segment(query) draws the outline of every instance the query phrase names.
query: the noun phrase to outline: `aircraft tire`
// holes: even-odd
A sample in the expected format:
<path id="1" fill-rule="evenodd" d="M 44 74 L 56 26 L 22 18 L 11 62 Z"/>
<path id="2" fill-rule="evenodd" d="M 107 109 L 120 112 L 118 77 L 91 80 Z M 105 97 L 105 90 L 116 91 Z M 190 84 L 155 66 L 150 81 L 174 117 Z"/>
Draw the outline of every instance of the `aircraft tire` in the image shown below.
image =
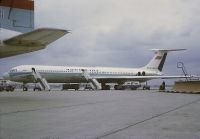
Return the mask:
<path id="1" fill-rule="evenodd" d="M 23 91 L 28 91 L 28 88 L 27 87 L 23 87 Z"/>

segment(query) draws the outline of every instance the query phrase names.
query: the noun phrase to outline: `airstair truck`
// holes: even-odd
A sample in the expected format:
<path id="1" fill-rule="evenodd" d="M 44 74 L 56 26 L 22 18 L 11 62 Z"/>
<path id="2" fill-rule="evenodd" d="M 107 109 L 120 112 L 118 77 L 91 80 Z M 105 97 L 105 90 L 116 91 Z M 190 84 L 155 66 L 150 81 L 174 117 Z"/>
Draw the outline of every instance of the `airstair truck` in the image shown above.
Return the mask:
<path id="1" fill-rule="evenodd" d="M 13 85 L 10 81 L 6 80 L 0 80 L 0 91 L 14 91 L 15 87 L 15 85 Z"/>

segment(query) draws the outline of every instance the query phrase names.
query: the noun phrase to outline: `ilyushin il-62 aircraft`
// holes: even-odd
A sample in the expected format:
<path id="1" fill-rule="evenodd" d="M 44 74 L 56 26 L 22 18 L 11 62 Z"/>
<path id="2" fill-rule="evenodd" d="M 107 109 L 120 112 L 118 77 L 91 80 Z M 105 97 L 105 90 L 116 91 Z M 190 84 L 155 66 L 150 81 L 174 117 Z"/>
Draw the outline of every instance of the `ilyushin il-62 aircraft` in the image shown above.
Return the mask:
<path id="1" fill-rule="evenodd" d="M 35 51 L 43 49 L 49 44 L 66 34 L 69 33 L 67 30 L 58 29 L 50 28 L 43 28 L 35 29 L 34 31 L 34 1 L 28 0 L 0 0 L 0 28 L 4 28 L 3 29 L 15 31 L 23 33 L 19 35 L 4 39 L 0 38 L 0 58 L 4 58 L 7 57 L 21 54 Z"/>
<path id="2" fill-rule="evenodd" d="M 164 79 L 181 78 L 185 78 L 185 76 L 163 76 L 162 70 L 167 56 L 168 52 L 175 51 L 186 50 L 184 49 L 152 49 L 155 53 L 155 55 L 149 63 L 143 67 L 139 68 L 125 68 L 103 67 L 82 67 L 60 66 L 55 66 L 33 65 L 23 65 L 12 68 L 9 72 L 4 74 L 4 78 L 13 81 L 27 83 L 39 82 L 43 88 L 43 89 L 50 90 L 48 83 L 77 83 L 90 82 L 94 89 L 98 90 L 105 89 L 109 89 L 106 84 L 109 83 L 117 83 L 114 89 L 118 89 L 120 85 L 128 81 L 145 82 L 152 79 Z"/>

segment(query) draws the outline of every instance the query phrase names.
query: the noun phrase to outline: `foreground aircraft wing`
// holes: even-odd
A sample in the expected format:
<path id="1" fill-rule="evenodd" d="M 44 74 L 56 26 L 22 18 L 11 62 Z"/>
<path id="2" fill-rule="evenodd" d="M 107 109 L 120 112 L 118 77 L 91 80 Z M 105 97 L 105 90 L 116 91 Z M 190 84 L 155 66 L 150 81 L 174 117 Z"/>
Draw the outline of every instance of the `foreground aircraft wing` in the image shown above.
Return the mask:
<path id="1" fill-rule="evenodd" d="M 8 45 L 22 46 L 32 46 L 43 45 L 43 46 L 47 45 L 63 36 L 67 33 L 69 33 L 68 31 L 59 29 L 47 28 L 42 28 L 23 34 L 17 36 L 6 40 L 3 42 Z"/>
<path id="2" fill-rule="evenodd" d="M 96 76 L 92 77 L 100 81 L 105 81 L 103 80 L 111 81 L 115 81 L 113 82 L 120 81 L 128 81 L 126 80 L 132 81 L 136 81 L 143 82 L 153 79 L 171 79 L 186 78 L 190 78 L 195 76 L 112 76 L 114 77 L 110 76 L 98 76 L 94 77 Z"/>
<path id="3" fill-rule="evenodd" d="M 41 28 L 30 32 L 19 35 L 9 39 L 3 41 L 3 46 L 0 47 L 0 58 L 9 57 L 7 56 L 12 56 L 20 54 L 26 53 L 43 49 L 49 44 L 53 42 L 68 33 L 70 33 L 66 30 L 49 28 Z"/>

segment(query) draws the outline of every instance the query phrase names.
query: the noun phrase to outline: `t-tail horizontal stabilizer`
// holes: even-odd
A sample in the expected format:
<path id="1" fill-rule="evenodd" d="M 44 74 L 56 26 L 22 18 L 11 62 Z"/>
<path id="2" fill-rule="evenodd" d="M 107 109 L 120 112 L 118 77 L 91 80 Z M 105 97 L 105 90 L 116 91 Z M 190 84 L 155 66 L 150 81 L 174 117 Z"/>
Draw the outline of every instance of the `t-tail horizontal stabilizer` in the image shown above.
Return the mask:
<path id="1" fill-rule="evenodd" d="M 156 70 L 161 72 L 163 68 L 168 52 L 174 51 L 178 51 L 187 50 L 185 49 L 150 49 L 155 52 L 155 56 L 153 58 L 144 68 L 151 70 Z"/>

